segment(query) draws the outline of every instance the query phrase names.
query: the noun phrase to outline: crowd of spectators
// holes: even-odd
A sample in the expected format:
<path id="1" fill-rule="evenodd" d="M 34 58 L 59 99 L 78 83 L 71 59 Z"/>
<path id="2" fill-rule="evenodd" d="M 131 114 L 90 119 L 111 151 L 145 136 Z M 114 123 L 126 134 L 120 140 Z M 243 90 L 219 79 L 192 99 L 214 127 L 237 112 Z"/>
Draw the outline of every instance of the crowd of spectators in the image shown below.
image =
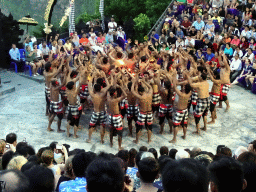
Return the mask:
<path id="1" fill-rule="evenodd" d="M 160 35 L 153 31 L 150 38 L 152 41 L 155 48 L 159 51 L 163 50 L 167 52 L 171 55 L 176 52 L 179 52 L 179 48 L 190 50 L 195 54 L 199 63 L 203 60 L 211 65 L 212 68 L 220 68 L 219 60 L 218 57 L 220 52 L 224 52 L 229 59 L 231 70 L 230 79 L 233 84 L 239 84 L 251 90 L 255 93 L 255 86 L 254 88 L 256 71 L 255 56 L 256 52 L 255 45 L 256 31 L 255 33 L 256 21 L 256 4 L 251 1 L 233 1 L 211 0 L 210 2 L 202 1 L 194 1 L 193 4 L 185 4 L 181 2 L 174 2 L 172 6 L 168 10 Z"/>
<path id="2" fill-rule="evenodd" d="M 106 191 L 123 192 L 139 191 L 143 192 L 152 191 L 161 191 L 170 192 L 174 191 L 185 192 L 189 191 L 212 192 L 222 192 L 226 191 L 239 192 L 243 191 L 252 192 L 256 191 L 256 186 L 254 181 L 256 174 L 256 141 L 251 142 L 248 147 L 240 146 L 232 152 L 231 149 L 224 145 L 217 145 L 216 154 L 211 153 L 199 148 L 187 149 L 169 149 L 165 146 L 161 147 L 158 151 L 153 148 L 148 149 L 144 146 L 140 146 L 139 151 L 133 148 L 129 150 L 121 150 L 116 154 L 101 152 L 97 154 L 83 149 L 76 149 L 70 150 L 71 147 L 67 144 L 60 145 L 59 143 L 53 142 L 48 146 L 41 148 L 36 152 L 33 147 L 25 141 L 17 142 L 17 135 L 13 133 L 9 133 L 5 139 L 0 140 L 0 191 L 15 192 L 52 192 L 54 191 L 67 192 L 75 191 L 80 192 L 86 191 L 91 192 Z"/>

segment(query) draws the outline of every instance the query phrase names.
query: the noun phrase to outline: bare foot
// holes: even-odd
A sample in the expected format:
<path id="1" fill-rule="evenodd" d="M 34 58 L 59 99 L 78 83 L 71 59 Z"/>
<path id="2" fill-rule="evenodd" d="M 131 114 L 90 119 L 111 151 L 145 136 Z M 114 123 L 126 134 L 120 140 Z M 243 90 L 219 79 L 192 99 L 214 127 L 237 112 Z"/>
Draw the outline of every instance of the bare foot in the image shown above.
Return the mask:
<path id="1" fill-rule="evenodd" d="M 101 140 L 101 144 L 104 144 L 104 140 Z"/>
<path id="2" fill-rule="evenodd" d="M 199 129 L 202 129 L 200 130 L 206 131 L 208 129 L 205 127 Z"/>
<path id="3" fill-rule="evenodd" d="M 219 105 L 218 107 L 217 105 L 217 108 L 221 108 L 223 107 Z"/>
<path id="4" fill-rule="evenodd" d="M 213 120 L 207 123 L 208 124 L 215 124 L 215 121 Z"/>
<path id="5" fill-rule="evenodd" d="M 228 112 L 230 108 L 230 106 L 227 106 L 225 112 Z"/>
<path id="6" fill-rule="evenodd" d="M 76 135 L 74 135 L 73 138 L 78 138 L 78 136 Z"/>
<path id="7" fill-rule="evenodd" d="M 113 143 L 110 143 L 110 147 L 112 148 L 113 147 Z"/>
<path id="8" fill-rule="evenodd" d="M 182 135 L 184 136 L 180 136 L 185 140 L 186 139 L 186 135 Z"/>
<path id="9" fill-rule="evenodd" d="M 91 140 L 87 139 L 86 141 L 87 143 L 91 143 Z"/>
<path id="10" fill-rule="evenodd" d="M 134 140 L 132 141 L 136 144 L 138 144 L 138 141 Z"/>
<path id="11" fill-rule="evenodd" d="M 124 148 L 123 147 L 119 147 L 119 151 L 123 150 Z"/>
<path id="12" fill-rule="evenodd" d="M 60 130 L 57 130 L 58 133 L 62 133 L 66 131 L 64 130 L 58 129 Z"/>
<path id="13" fill-rule="evenodd" d="M 174 141 L 174 139 L 170 141 L 168 142 L 170 143 L 176 143 L 176 138 Z"/>
<path id="14" fill-rule="evenodd" d="M 149 143 L 153 140 L 150 139 L 149 141 L 148 139 L 148 143 Z"/>
<path id="15" fill-rule="evenodd" d="M 200 135 L 200 133 L 201 132 L 195 131 L 191 133 L 194 134 Z"/>
<path id="16" fill-rule="evenodd" d="M 49 116 L 49 113 L 46 113 L 45 116 Z"/>
<path id="17" fill-rule="evenodd" d="M 53 129 L 49 128 L 48 127 L 47 131 L 51 132 L 55 131 Z"/>
<path id="18" fill-rule="evenodd" d="M 214 118 L 217 119 L 217 115 L 216 114 Z"/>
<path id="19" fill-rule="evenodd" d="M 133 137 L 132 133 L 128 133 L 128 136 Z"/>
<path id="20" fill-rule="evenodd" d="M 163 133 L 163 131 L 160 131 L 159 134 L 162 135 Z"/>
<path id="21" fill-rule="evenodd" d="M 73 134 L 67 133 L 67 137 L 71 137 L 72 135 Z"/>
<path id="22" fill-rule="evenodd" d="M 82 128 L 81 124 L 80 126 L 79 124 L 78 129 L 81 130 Z"/>

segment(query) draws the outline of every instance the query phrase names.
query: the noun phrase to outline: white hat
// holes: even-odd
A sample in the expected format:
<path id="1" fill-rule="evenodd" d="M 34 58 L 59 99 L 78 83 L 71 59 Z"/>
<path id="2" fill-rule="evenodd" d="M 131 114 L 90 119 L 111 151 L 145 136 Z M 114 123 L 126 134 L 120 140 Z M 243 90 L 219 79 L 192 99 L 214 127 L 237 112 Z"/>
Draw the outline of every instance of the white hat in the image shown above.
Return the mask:
<path id="1" fill-rule="evenodd" d="M 211 7 L 215 8 L 218 6 L 214 5 Z"/>
<path id="2" fill-rule="evenodd" d="M 178 150 L 178 151 L 175 156 L 175 159 L 178 160 L 188 158 L 190 158 L 190 155 L 187 151 L 183 150 Z"/>

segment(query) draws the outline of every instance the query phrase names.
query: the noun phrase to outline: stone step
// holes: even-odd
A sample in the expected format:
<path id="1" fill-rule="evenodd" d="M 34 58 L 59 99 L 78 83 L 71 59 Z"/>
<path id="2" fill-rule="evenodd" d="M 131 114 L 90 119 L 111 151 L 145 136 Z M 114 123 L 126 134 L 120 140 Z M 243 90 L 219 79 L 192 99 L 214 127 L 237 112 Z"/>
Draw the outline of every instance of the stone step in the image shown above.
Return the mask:
<path id="1" fill-rule="evenodd" d="M 13 86 L 11 86 L 4 83 L 6 82 L 2 82 L 2 86 L 0 88 L 0 96 L 7 95 L 5 94 L 11 93 L 15 91 L 15 87 Z"/>
<path id="2" fill-rule="evenodd" d="M 26 78 L 30 79 L 39 83 L 44 83 L 45 81 L 45 80 L 44 76 L 41 75 L 37 76 L 34 77 L 34 76 L 29 77 L 31 76 L 24 74 L 23 72 L 21 73 L 16 73 L 19 75 Z"/>

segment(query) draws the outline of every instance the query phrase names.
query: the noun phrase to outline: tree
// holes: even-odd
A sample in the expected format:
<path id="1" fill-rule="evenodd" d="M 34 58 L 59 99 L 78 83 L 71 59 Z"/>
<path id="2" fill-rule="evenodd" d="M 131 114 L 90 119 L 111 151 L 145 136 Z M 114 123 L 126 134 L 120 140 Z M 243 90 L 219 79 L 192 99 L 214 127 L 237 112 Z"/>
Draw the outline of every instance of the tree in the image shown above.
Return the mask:
<path id="1" fill-rule="evenodd" d="M 151 25 L 150 27 L 150 20 L 146 14 L 142 14 L 142 13 L 138 15 L 139 16 L 134 19 L 135 24 L 134 27 L 136 33 L 135 38 L 136 39 L 140 42 L 143 42 L 144 41 L 144 37 L 150 29 Z"/>

